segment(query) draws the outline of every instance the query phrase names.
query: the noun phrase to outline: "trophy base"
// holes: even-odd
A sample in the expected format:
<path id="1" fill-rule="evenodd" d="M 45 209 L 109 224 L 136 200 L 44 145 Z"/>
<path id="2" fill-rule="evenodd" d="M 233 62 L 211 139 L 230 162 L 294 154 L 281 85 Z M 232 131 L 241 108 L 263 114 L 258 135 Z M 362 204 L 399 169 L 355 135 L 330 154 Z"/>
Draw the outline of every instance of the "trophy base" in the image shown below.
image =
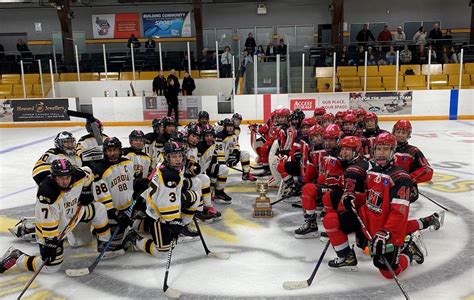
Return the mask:
<path id="1" fill-rule="evenodd" d="M 256 218 L 271 218 L 273 217 L 273 213 L 270 201 L 259 201 L 257 200 L 253 206 L 254 210 L 253 213 L 253 217 Z"/>

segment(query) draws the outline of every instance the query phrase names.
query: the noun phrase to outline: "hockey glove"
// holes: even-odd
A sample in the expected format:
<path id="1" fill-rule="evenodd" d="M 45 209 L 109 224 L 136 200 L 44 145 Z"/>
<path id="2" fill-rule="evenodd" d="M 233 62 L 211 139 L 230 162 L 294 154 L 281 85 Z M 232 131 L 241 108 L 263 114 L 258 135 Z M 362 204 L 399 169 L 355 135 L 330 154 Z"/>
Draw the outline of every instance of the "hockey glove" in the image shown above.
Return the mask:
<path id="1" fill-rule="evenodd" d="M 150 182 L 151 181 L 146 178 L 136 178 L 133 183 L 133 188 L 134 192 L 132 197 L 134 198 L 132 199 L 136 199 L 146 190 L 147 190 L 150 183 Z"/>
<path id="2" fill-rule="evenodd" d="M 344 194 L 342 198 L 342 203 L 344 207 L 347 211 L 353 211 L 355 210 L 355 206 L 354 202 L 356 198 L 354 194 L 350 193 L 346 193 L 348 194 Z"/>
<path id="3" fill-rule="evenodd" d="M 235 155 L 231 154 L 230 154 L 226 164 L 227 164 L 228 167 L 233 167 L 238 164 L 239 161 Z"/>
<path id="4" fill-rule="evenodd" d="M 182 231 L 185 225 L 184 224 L 181 219 L 176 219 L 167 223 L 170 234 L 172 239 L 177 239 L 179 235 Z"/>
<path id="5" fill-rule="evenodd" d="M 131 226 L 132 222 L 131 218 L 127 213 L 127 209 L 123 210 L 117 210 L 117 216 L 116 220 L 119 226 L 123 231 L 129 226 Z"/>
<path id="6" fill-rule="evenodd" d="M 236 157 L 237 161 L 240 161 L 240 151 L 238 149 L 234 149 L 232 152 L 232 154 Z"/>
<path id="7" fill-rule="evenodd" d="M 293 156 L 294 160 L 296 161 L 300 161 L 302 158 L 302 153 L 298 151 L 294 153 Z"/>
<path id="8" fill-rule="evenodd" d="M 370 247 L 370 251 L 372 255 L 383 255 L 386 251 L 386 247 L 391 236 L 389 232 L 381 230 L 381 231 L 376 232 L 372 239 Z"/>
<path id="9" fill-rule="evenodd" d="M 95 146 L 95 147 L 85 150 L 81 153 L 81 160 L 84 161 L 95 161 L 100 160 L 104 158 L 103 150 L 102 146 Z"/>
<path id="10" fill-rule="evenodd" d="M 45 261 L 48 259 L 50 263 L 51 262 L 54 261 L 57 255 L 58 248 L 59 244 L 57 236 L 53 238 L 45 238 L 45 243 L 42 245 L 40 245 L 40 252 L 42 260 Z"/>
<path id="11" fill-rule="evenodd" d="M 79 197 L 78 201 L 82 206 L 86 206 L 92 203 L 94 200 L 93 192 L 92 191 L 91 186 L 84 186 Z"/>

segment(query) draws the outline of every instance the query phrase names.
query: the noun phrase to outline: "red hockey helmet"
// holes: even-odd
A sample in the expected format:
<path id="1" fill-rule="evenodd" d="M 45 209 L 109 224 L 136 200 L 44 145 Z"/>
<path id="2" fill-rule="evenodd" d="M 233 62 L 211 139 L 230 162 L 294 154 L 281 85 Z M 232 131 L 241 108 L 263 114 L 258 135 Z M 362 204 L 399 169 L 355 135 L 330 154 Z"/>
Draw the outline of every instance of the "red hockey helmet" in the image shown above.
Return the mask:
<path id="1" fill-rule="evenodd" d="M 344 117 L 345 113 L 344 111 L 338 111 L 335 116 L 336 119 L 342 119 Z"/>
<path id="2" fill-rule="evenodd" d="M 310 128 L 308 132 L 308 136 L 312 137 L 313 136 L 319 135 L 323 135 L 325 131 L 323 127 L 317 123 Z"/>
<path id="3" fill-rule="evenodd" d="M 393 127 L 393 131 L 391 132 L 395 132 L 395 130 L 400 129 L 407 131 L 408 131 L 410 135 L 412 131 L 412 126 L 410 122 L 411 121 L 405 120 L 400 120 L 396 122 Z"/>
<path id="4" fill-rule="evenodd" d="M 275 110 L 275 116 L 284 116 L 289 117 L 291 113 L 291 111 L 287 108 L 280 108 Z"/>
<path id="5" fill-rule="evenodd" d="M 335 124 L 329 124 L 324 131 L 323 136 L 324 139 L 338 139 L 342 134 L 342 132 L 339 126 Z"/>
<path id="6" fill-rule="evenodd" d="M 392 149 L 396 149 L 395 148 L 397 144 L 397 141 L 394 135 L 385 131 L 377 136 L 373 142 L 373 148 L 376 149 L 374 148 L 378 145 L 387 145 L 391 146 Z"/>
<path id="7" fill-rule="evenodd" d="M 303 119 L 302 123 L 301 124 L 302 127 L 305 126 L 311 127 L 317 124 L 317 122 L 315 118 L 313 117 L 309 117 L 311 118 L 307 118 Z"/>
<path id="8" fill-rule="evenodd" d="M 363 115 L 364 117 L 367 113 L 363 108 L 359 108 L 355 110 L 355 115 L 358 116 Z"/>
<path id="9" fill-rule="evenodd" d="M 322 118 L 323 122 L 324 121 L 334 122 L 335 118 L 333 114 L 331 113 L 325 113 Z"/>
<path id="10" fill-rule="evenodd" d="M 338 141 L 338 145 L 340 148 L 345 147 L 353 149 L 355 152 L 359 153 L 362 147 L 362 143 L 360 139 L 358 137 L 354 136 L 347 136 Z"/>
<path id="11" fill-rule="evenodd" d="M 346 114 L 348 115 L 345 115 L 343 119 L 343 123 L 357 123 L 357 119 L 356 119 L 355 115 L 351 114 Z"/>
<path id="12" fill-rule="evenodd" d="M 378 117 L 375 113 L 371 112 L 368 112 L 365 116 L 364 121 L 367 122 L 369 120 L 375 120 L 376 123 L 378 123 Z"/>
<path id="13" fill-rule="evenodd" d="M 316 107 L 314 111 L 314 116 L 322 116 L 326 113 L 326 109 L 323 107 Z"/>

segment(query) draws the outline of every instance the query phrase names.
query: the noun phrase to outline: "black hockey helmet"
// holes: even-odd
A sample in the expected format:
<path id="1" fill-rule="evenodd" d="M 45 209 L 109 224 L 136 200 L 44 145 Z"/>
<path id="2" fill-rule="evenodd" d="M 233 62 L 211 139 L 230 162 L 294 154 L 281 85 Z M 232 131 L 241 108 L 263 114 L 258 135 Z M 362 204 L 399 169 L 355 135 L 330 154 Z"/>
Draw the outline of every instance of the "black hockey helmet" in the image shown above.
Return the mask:
<path id="1" fill-rule="evenodd" d="M 115 147 L 121 149 L 122 149 L 122 144 L 120 140 L 116 137 L 108 137 L 104 140 L 103 145 L 104 150 L 109 148 L 113 148 Z"/>
<path id="2" fill-rule="evenodd" d="M 56 159 L 52 161 L 51 168 L 51 174 L 53 177 L 60 176 L 70 176 L 73 174 L 74 170 L 74 166 L 67 160 L 63 158 L 59 158 L 61 159 Z"/>
<path id="3" fill-rule="evenodd" d="M 104 132 L 103 131 L 103 126 L 101 121 L 97 119 L 95 119 L 92 121 L 87 120 L 86 125 L 87 126 L 85 126 L 88 133 L 93 134 L 92 126 L 90 125 L 95 122 L 98 128 L 100 133 Z"/>
<path id="4" fill-rule="evenodd" d="M 196 125 L 192 125 L 194 126 L 188 126 L 187 130 L 187 134 L 189 135 L 193 134 L 199 136 L 201 136 L 202 131 L 200 127 Z"/>
<path id="5" fill-rule="evenodd" d="M 161 125 L 162 124 L 161 119 L 156 118 L 152 120 L 152 128 L 156 131 Z"/>
<path id="6" fill-rule="evenodd" d="M 236 119 L 241 120 L 243 119 L 241 114 L 237 113 L 234 113 L 232 117 L 232 119 Z"/>
<path id="7" fill-rule="evenodd" d="M 181 145 L 183 145 L 187 143 L 187 132 L 183 131 L 178 131 L 174 133 L 173 134 L 170 138 L 170 141 L 176 142 L 180 144 Z"/>
<path id="8" fill-rule="evenodd" d="M 77 152 L 75 151 L 76 145 L 76 140 L 73 135 L 73 134 L 67 131 L 63 131 L 59 133 L 58 133 L 54 140 L 54 144 L 56 148 L 60 149 L 70 156 L 75 154 Z"/>
<path id="9" fill-rule="evenodd" d="M 140 141 L 144 143 L 145 141 L 145 135 L 142 130 L 136 129 L 129 134 L 129 142 L 133 149 L 134 148 L 131 141 Z M 142 149 L 137 149 L 140 150 Z"/>
<path id="10" fill-rule="evenodd" d="M 235 126 L 233 120 L 227 118 L 223 120 L 222 125 L 224 129 L 225 132 L 229 134 L 232 134 L 233 132 L 234 131 L 230 132 L 229 132 L 227 128 L 230 126 L 234 127 Z"/>
<path id="11" fill-rule="evenodd" d="M 170 117 L 165 117 L 160 121 L 162 122 L 162 126 L 165 128 L 167 126 L 176 126 L 176 122 L 174 118 Z"/>
<path id="12" fill-rule="evenodd" d="M 214 136 L 215 136 L 215 131 L 213 127 L 211 125 L 207 124 L 202 127 L 201 132 L 202 136 L 204 136 L 208 134 L 210 134 Z"/>
<path id="13" fill-rule="evenodd" d="M 209 118 L 209 113 L 206 111 L 200 111 L 198 114 L 198 120 L 200 120 L 202 118 L 208 119 L 209 121 L 210 116 Z"/>
<path id="14" fill-rule="evenodd" d="M 176 169 L 181 170 L 183 166 L 183 158 L 180 163 L 174 164 L 172 166 L 170 157 L 172 154 L 179 153 L 184 154 L 184 150 L 183 146 L 179 143 L 175 141 L 170 141 L 166 143 L 165 143 L 164 147 L 165 157 L 165 165 L 171 168 L 175 168 Z"/>

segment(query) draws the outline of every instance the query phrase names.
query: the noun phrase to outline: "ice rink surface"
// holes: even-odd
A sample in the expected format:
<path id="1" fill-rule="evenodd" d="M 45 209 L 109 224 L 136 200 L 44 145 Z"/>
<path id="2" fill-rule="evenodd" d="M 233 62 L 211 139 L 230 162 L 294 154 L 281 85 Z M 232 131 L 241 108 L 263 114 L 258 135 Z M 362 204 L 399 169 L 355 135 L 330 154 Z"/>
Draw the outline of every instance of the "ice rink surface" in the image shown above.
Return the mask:
<path id="1" fill-rule="evenodd" d="M 200 241 L 176 245 L 168 285 L 182 292 L 182 299 L 264 298 L 327 299 L 403 299 L 394 281 L 383 278 L 372 264 L 371 259 L 356 248 L 356 254 L 359 261 L 359 272 L 336 272 L 328 269 L 327 261 L 335 257 L 333 249 L 329 249 L 312 285 L 305 289 L 289 291 L 283 289 L 282 282 L 290 280 L 304 280 L 309 277 L 325 245 L 317 239 L 298 240 L 293 237 L 293 232 L 303 221 L 301 209 L 292 208 L 289 203 L 282 202 L 274 206 L 274 217 L 270 219 L 253 219 L 251 207 L 257 196 L 254 183 L 241 183 L 240 174 L 233 172 L 229 177 L 227 189 L 233 199 L 231 206 L 215 205 L 223 214 L 223 221 L 201 226 L 206 241 L 211 251 L 224 251 L 232 253 L 229 260 L 218 260 L 206 257 Z M 420 191 L 458 213 L 446 213 L 444 227 L 437 231 L 424 230 L 422 234 L 429 253 L 422 265 L 413 265 L 400 276 L 400 281 L 412 299 L 465 299 L 474 297 L 473 246 L 474 220 L 473 216 L 474 162 L 474 121 L 420 121 L 412 122 L 414 129 L 410 143 L 420 148 L 434 168 L 435 174 L 432 183 L 420 185 Z M 23 299 L 104 299 L 137 298 L 157 299 L 166 298 L 162 291 L 166 254 L 161 259 L 150 257 L 141 252 L 128 253 L 124 256 L 102 261 L 92 274 L 77 278 L 69 278 L 64 273 L 65 268 L 79 268 L 88 266 L 96 257 L 94 241 L 89 246 L 73 249 L 66 242 L 65 261 L 60 272 L 53 274 L 40 274 Z M 36 186 L 30 174 L 34 163 L 48 148 L 53 147 L 53 138 L 60 130 L 72 130 L 77 139 L 86 132 L 83 128 L 63 128 L 0 129 L 0 249 L 1 255 L 12 244 L 30 255 L 39 253 L 37 245 L 15 240 L 7 231 L 21 216 L 32 216 L 35 200 Z M 32 274 L 15 268 L 0 276 L 0 299 L 15 299 Z M 426 216 L 441 209 L 421 195 L 419 200 L 410 207 L 410 219 Z M 128 147 L 128 134 L 134 127 L 109 127 L 103 131 L 110 136 L 118 136 Z M 256 154 L 250 149 L 248 129 L 242 125 L 241 148 L 249 150 L 253 159 Z M 380 127 L 391 130 L 393 122 L 381 122 Z M 274 201 L 277 193 L 273 190 L 268 194 Z M 152 128 L 140 128 L 147 132 Z"/>

